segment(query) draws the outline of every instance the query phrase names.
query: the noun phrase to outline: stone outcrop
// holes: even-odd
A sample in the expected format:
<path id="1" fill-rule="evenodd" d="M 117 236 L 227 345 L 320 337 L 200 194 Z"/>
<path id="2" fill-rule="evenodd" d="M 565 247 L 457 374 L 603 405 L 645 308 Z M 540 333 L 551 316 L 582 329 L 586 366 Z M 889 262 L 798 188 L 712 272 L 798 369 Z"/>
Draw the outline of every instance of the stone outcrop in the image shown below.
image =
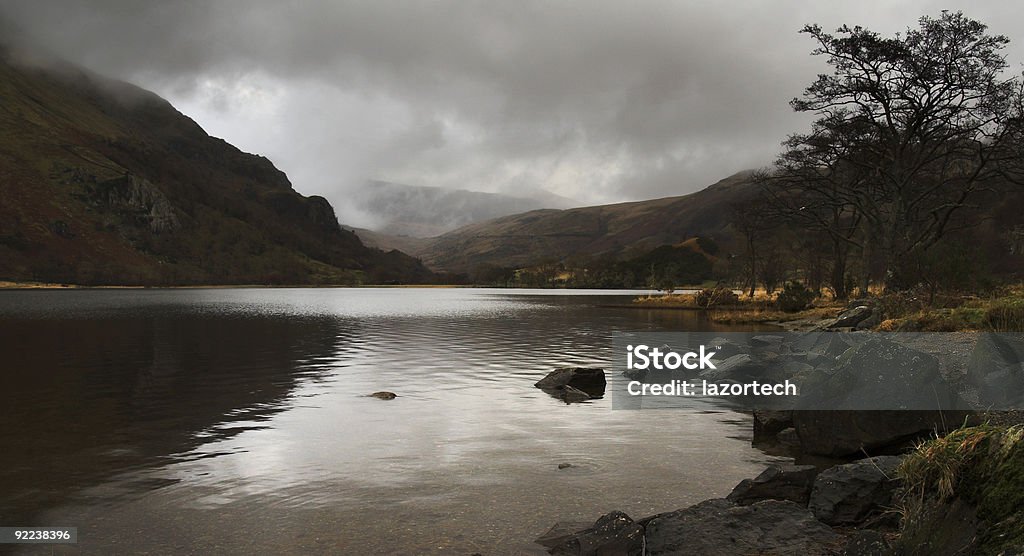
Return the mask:
<path id="1" fill-rule="evenodd" d="M 816 477 L 810 496 L 808 507 L 817 519 L 829 525 L 855 524 L 862 522 L 871 514 L 883 511 L 891 505 L 894 490 L 897 484 L 896 473 L 901 458 L 894 456 L 879 456 L 832 467 L 822 472 Z"/>
<path id="2" fill-rule="evenodd" d="M 802 505 L 789 501 L 766 500 L 745 506 L 737 506 L 723 498 L 703 502 L 689 508 L 653 517 L 646 525 L 646 552 L 651 556 L 687 554 L 699 554 L 707 556 L 730 556 L 738 554 L 799 554 L 808 556 L 834 554 L 844 540 L 828 526 L 820 522 Z"/>
<path id="3" fill-rule="evenodd" d="M 818 470 L 814 465 L 771 465 L 754 479 L 746 479 L 739 483 L 726 498 L 737 505 L 747 505 L 764 500 L 789 500 L 803 505 L 808 503 Z"/>

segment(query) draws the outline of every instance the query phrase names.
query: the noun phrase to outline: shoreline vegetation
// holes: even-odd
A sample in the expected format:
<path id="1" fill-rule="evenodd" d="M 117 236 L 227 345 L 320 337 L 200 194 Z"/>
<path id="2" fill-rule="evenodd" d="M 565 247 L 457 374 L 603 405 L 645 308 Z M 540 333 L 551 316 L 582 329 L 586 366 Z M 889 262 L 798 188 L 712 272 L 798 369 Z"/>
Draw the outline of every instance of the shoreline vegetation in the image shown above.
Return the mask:
<path id="1" fill-rule="evenodd" d="M 721 324 L 750 324 L 754 323 L 775 324 L 794 331 L 803 331 L 824 327 L 832 323 L 845 312 L 861 306 L 869 307 L 875 315 L 872 326 L 859 328 L 887 332 L 965 332 L 986 331 L 1003 332 L 1024 330 L 1024 282 L 995 288 L 987 295 L 953 295 L 931 299 L 908 292 L 875 292 L 870 296 L 849 300 L 839 300 L 823 295 L 817 295 L 803 307 L 796 310 L 785 311 L 784 291 L 770 294 L 761 289 L 754 296 L 717 294 L 723 288 L 707 289 L 693 293 L 673 293 L 656 296 L 640 296 L 632 302 L 638 308 L 653 309 L 707 311 L 711 321 Z M 722 302 L 707 304 L 706 299 L 713 299 L 716 295 L 722 298 Z"/>

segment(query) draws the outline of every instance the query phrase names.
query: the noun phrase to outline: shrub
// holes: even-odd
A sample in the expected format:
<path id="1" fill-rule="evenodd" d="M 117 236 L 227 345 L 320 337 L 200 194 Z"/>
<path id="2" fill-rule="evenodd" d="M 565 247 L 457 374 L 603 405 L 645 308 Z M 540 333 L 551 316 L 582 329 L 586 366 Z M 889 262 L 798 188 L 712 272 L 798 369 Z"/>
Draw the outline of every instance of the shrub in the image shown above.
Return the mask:
<path id="1" fill-rule="evenodd" d="M 1024 299 L 1018 298 L 995 301 L 985 312 L 983 319 L 985 325 L 995 331 L 1024 331 Z"/>
<path id="2" fill-rule="evenodd" d="M 797 312 L 808 308 L 817 296 L 817 294 L 804 286 L 801 282 L 791 281 L 786 283 L 783 289 L 779 294 L 776 300 L 778 307 L 785 312 Z"/>
<path id="3" fill-rule="evenodd" d="M 713 289 L 704 289 L 697 293 L 695 297 L 695 302 L 697 306 L 704 308 L 710 308 L 714 306 L 727 305 L 733 305 L 739 303 L 739 298 L 736 293 L 730 289 L 722 287 L 717 287 Z"/>

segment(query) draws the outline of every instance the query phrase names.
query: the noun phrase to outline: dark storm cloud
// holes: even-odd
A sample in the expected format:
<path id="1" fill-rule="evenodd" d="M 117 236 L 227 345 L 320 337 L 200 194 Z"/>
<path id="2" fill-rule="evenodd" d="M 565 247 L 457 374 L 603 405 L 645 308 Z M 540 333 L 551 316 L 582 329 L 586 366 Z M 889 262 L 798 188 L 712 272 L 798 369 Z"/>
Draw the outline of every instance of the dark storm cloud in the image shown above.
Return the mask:
<path id="1" fill-rule="evenodd" d="M 800 130 L 808 120 L 792 113 L 787 104 L 824 66 L 808 54 L 813 45 L 796 31 L 805 23 L 818 22 L 829 28 L 850 22 L 890 33 L 914 24 L 917 17 L 947 8 L 927 1 L 902 3 L 742 2 L 332 2 L 244 0 L 158 2 L 118 1 L 68 2 L 15 0 L 0 9 L 28 35 L 59 54 L 101 72 L 156 90 L 211 131 L 242 147 L 268 155 L 291 176 L 298 190 L 340 200 L 345 191 L 368 177 L 407 183 L 508 191 L 539 187 L 588 201 L 623 200 L 689 192 L 738 170 L 769 164 L 785 134 Z M 1014 39 L 1020 21 L 1011 2 L 964 10 Z"/>

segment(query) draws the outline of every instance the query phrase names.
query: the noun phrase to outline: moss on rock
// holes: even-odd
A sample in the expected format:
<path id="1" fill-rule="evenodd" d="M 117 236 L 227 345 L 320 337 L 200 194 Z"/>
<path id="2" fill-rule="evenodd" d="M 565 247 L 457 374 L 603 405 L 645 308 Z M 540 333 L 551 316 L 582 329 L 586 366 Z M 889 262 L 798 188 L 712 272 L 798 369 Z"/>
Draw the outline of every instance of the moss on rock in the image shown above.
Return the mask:
<path id="1" fill-rule="evenodd" d="M 905 458 L 898 471 L 905 485 L 901 504 L 904 514 L 902 539 L 899 544 L 905 553 L 914 553 L 920 548 L 923 537 L 933 536 L 937 532 L 969 534 L 952 534 L 968 544 L 959 546 L 941 546 L 941 552 L 963 550 L 979 554 L 999 554 L 1006 550 L 1024 548 L 1024 426 L 1001 427 L 982 425 L 959 429 L 944 437 L 925 442 Z"/>

